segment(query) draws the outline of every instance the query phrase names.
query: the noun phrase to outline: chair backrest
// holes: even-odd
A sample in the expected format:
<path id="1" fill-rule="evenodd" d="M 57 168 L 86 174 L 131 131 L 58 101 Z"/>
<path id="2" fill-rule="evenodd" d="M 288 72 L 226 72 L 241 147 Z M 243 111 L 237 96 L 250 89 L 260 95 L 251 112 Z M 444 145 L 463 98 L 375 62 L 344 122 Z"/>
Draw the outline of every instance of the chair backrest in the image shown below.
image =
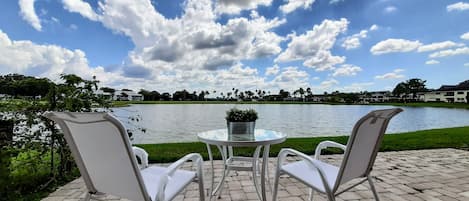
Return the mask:
<path id="1" fill-rule="evenodd" d="M 81 113 L 59 112 L 51 112 L 44 115 L 58 124 L 62 130 L 76 162 L 81 174 L 90 193 L 100 192 L 118 196 L 132 200 L 142 200 L 151 201 L 145 187 L 130 144 L 128 136 L 124 127 L 116 118 L 106 113 Z"/>
<path id="2" fill-rule="evenodd" d="M 369 113 L 360 119 L 355 125 L 348 141 L 343 160 L 340 168 L 335 187 L 334 187 L 333 191 L 337 190 L 340 184 L 342 184 L 354 178 L 363 177 L 368 175 L 373 165 L 382 140 L 389 122 L 392 117 L 404 110 L 397 108 L 392 109 L 376 110 Z"/>

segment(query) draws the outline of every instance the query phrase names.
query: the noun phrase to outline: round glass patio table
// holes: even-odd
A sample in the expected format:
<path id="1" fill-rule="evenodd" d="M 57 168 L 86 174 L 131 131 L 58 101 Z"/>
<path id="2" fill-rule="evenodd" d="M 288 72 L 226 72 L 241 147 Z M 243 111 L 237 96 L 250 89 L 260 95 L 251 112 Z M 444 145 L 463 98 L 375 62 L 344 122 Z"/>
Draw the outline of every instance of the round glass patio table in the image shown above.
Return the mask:
<path id="1" fill-rule="evenodd" d="M 220 197 L 223 187 L 223 185 L 226 175 L 228 175 L 230 170 L 245 171 L 252 171 L 254 185 L 259 199 L 265 201 L 266 199 L 266 173 L 268 170 L 268 162 L 270 145 L 284 142 L 286 138 L 286 134 L 276 131 L 260 129 L 255 129 L 254 134 L 228 134 L 227 129 L 220 129 L 216 130 L 212 130 L 198 133 L 198 139 L 206 144 L 212 170 L 211 187 L 212 191 L 210 195 L 210 199 L 219 192 Z M 222 157 L 223 165 L 223 174 L 221 179 L 217 186 L 214 189 L 214 168 L 212 152 L 210 145 L 215 145 L 218 149 Z M 253 157 L 249 157 L 233 156 L 233 147 L 256 147 Z M 259 192 L 259 185 L 257 181 L 257 174 L 259 167 L 259 158 L 261 150 L 263 148 L 262 166 L 260 174 L 261 180 L 260 186 L 261 190 Z M 242 164 L 244 163 L 248 163 L 249 165 Z"/>

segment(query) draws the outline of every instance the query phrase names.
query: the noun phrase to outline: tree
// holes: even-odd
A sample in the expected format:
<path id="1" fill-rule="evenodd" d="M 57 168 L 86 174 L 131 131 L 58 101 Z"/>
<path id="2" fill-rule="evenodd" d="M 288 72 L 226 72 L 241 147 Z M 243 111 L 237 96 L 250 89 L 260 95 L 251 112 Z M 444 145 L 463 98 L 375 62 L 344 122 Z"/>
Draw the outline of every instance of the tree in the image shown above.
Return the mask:
<path id="1" fill-rule="evenodd" d="M 100 90 L 103 90 L 101 91 L 109 93 L 114 94 L 116 90 L 112 88 L 106 87 L 101 87 Z"/>
<path id="2" fill-rule="evenodd" d="M 393 95 L 398 96 L 402 98 L 407 96 L 408 94 L 412 94 L 412 99 L 414 100 L 416 99 L 416 95 L 418 92 L 427 91 L 425 84 L 426 80 L 419 79 L 417 78 L 412 78 L 414 79 L 410 79 L 404 82 L 400 82 L 399 85 L 398 83 L 392 92 Z"/>
<path id="3" fill-rule="evenodd" d="M 156 101 L 160 100 L 160 93 L 156 91 L 150 91 L 152 92 L 142 89 L 141 89 L 139 93 L 140 94 L 144 96 L 144 101 Z"/>
<path id="4" fill-rule="evenodd" d="M 406 80 L 406 86 L 407 86 L 410 93 L 412 93 L 412 99 L 416 100 L 416 94 L 419 92 L 427 91 L 426 86 L 425 87 L 426 80 L 418 79 L 419 78 L 415 78 L 411 79 L 410 78 L 407 82 Z"/>
<path id="5" fill-rule="evenodd" d="M 300 87 L 298 90 L 299 93 L 301 98 L 303 101 L 304 103 L 304 98 L 305 90 L 304 89 Z"/>
<path id="6" fill-rule="evenodd" d="M 162 100 L 167 101 L 171 100 L 171 94 L 167 92 L 163 92 L 165 93 L 162 93 L 160 97 L 161 97 Z"/>
<path id="7" fill-rule="evenodd" d="M 406 96 L 410 91 L 409 92 L 408 87 L 406 83 L 404 82 L 400 82 L 402 83 L 397 84 L 395 88 L 393 89 L 392 94 L 395 96 L 397 96 L 401 98 Z M 404 94 L 404 96 L 401 95 Z"/>
<path id="8" fill-rule="evenodd" d="M 107 107 L 106 102 L 94 93 L 97 88 L 98 80 L 85 80 L 75 75 L 64 75 L 60 76 L 63 80 L 63 84 L 53 84 L 45 79 L 39 79 L 22 76 L 8 77 L 8 82 L 15 82 L 17 86 L 28 87 L 32 87 L 32 89 L 21 89 L 28 93 L 40 93 L 41 87 L 48 86 L 47 101 L 27 101 L 16 109 L 8 110 L 2 109 L 0 116 L 14 120 L 17 131 L 13 132 L 14 143 L 6 145 L 2 144 L 1 149 L 11 151 L 12 156 L 7 155 L 9 161 L 15 155 L 15 162 L 21 165 L 12 166 L 7 170 L 6 174 L 13 175 L 17 175 L 17 172 L 21 172 L 22 177 L 26 178 L 25 182 L 17 179 L 7 182 L 5 186 L 3 181 L 5 172 L 2 171 L 2 176 L 0 179 L 0 200 L 15 200 L 21 195 L 34 191 L 52 187 L 49 185 L 60 183 L 76 176 L 77 171 L 73 171 L 75 166 L 68 147 L 59 128 L 54 123 L 43 116 L 46 111 L 52 111 L 87 112 L 96 111 L 98 107 Z M 50 172 L 44 169 L 50 165 Z M 33 89 L 38 90 L 38 92 L 28 91 Z M 40 85 L 44 84 L 44 86 L 34 86 L 34 84 Z M 3 161 L 0 155 L 0 160 L 3 166 Z M 21 80 L 14 80 L 17 78 L 21 78 Z M 9 192 L 5 194 L 2 192 Z"/>
<path id="9" fill-rule="evenodd" d="M 65 84 L 69 86 L 76 86 L 82 83 L 84 80 L 80 77 L 74 74 L 61 74 L 60 76 L 63 81 L 64 79 Z"/>
<path id="10" fill-rule="evenodd" d="M 205 95 L 206 95 L 205 91 L 202 90 L 199 94 L 198 97 L 199 100 L 205 100 Z"/>
<path id="11" fill-rule="evenodd" d="M 284 90 L 285 89 L 281 89 L 279 92 L 279 96 L 283 99 L 287 98 L 291 95 L 290 94 L 289 92 Z"/>
<path id="12" fill-rule="evenodd" d="M 307 96 L 308 98 L 312 98 L 313 94 L 312 95 L 312 91 L 310 87 L 309 86 L 306 90 Z"/>

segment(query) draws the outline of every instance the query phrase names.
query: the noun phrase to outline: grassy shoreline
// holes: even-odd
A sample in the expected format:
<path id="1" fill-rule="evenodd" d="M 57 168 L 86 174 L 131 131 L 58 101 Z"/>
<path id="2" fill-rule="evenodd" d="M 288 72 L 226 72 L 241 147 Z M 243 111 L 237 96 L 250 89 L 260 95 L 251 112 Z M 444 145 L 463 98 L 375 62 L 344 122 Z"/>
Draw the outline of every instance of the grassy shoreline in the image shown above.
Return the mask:
<path id="1" fill-rule="evenodd" d="M 435 129 L 385 135 L 380 151 L 393 151 L 414 150 L 427 149 L 446 148 L 469 149 L 469 126 L 462 127 Z M 152 163 L 159 163 L 172 162 L 178 159 L 184 155 L 192 152 L 201 153 L 206 161 L 208 157 L 206 145 L 200 142 L 190 142 L 188 143 L 176 143 L 154 144 L 143 144 L 135 145 L 145 149 L 149 154 L 149 161 Z M 334 136 L 332 137 L 293 138 L 288 138 L 285 142 L 271 147 L 270 156 L 276 157 L 281 148 L 293 148 L 308 154 L 313 154 L 315 148 L 319 142 L 326 140 L 330 140 L 346 144 L 349 136 Z M 234 150 L 236 154 L 244 156 L 252 156 L 254 148 L 239 148 Z M 214 154 L 215 159 L 222 159 L 215 147 L 211 147 Z M 325 153 L 341 153 L 336 149 L 330 149 Z"/>
<path id="2" fill-rule="evenodd" d="M 242 102 L 236 101 L 113 101 L 113 107 L 125 107 L 131 104 L 314 104 L 337 105 L 389 105 L 394 106 L 417 107 L 433 107 L 450 108 L 469 109 L 469 104 L 465 103 L 455 103 L 433 102 L 426 102 L 404 103 L 398 103 L 394 102 L 384 103 L 359 104 L 334 103 L 332 102 L 308 102 L 286 101 L 266 101 L 254 102 L 246 101 Z"/>

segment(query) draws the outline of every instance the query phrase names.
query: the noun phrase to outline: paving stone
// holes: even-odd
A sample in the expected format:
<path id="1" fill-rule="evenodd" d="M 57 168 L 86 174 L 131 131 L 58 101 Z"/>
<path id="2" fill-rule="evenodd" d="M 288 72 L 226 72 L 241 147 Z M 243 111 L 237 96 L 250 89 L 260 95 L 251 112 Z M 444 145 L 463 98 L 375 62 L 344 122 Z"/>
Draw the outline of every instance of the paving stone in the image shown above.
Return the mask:
<path id="1" fill-rule="evenodd" d="M 469 201 L 469 151 L 454 149 L 436 149 L 428 150 L 389 152 L 379 153 L 372 171 L 373 180 L 381 200 L 417 201 L 451 201 L 455 200 L 464 201 Z M 232 171 L 226 178 L 221 198 L 213 198 L 212 201 L 224 201 L 259 200 L 252 179 L 252 173 Z M 309 191 L 307 186 L 293 178 L 282 175 L 279 181 L 278 201 L 294 201 L 307 200 Z M 83 180 L 79 178 L 59 188 L 42 201 L 82 201 L 86 194 L 86 188 Z M 347 201 L 358 200 L 362 201 L 375 200 L 367 182 L 353 188 L 337 197 L 336 201 Z M 190 185 L 181 193 L 172 201 L 194 201 L 199 200 L 198 185 L 194 183 Z M 212 172 L 210 162 L 205 162 L 205 192 L 209 192 Z M 215 185 L 221 179 L 223 166 L 222 161 L 214 161 Z M 343 155 L 327 155 L 320 158 L 325 161 L 339 166 Z M 91 200 L 108 201 L 128 201 L 111 195 L 100 195 Z M 276 158 L 269 158 L 269 178 L 273 181 L 273 176 L 275 172 Z M 322 193 L 314 192 L 314 201 L 324 201 L 328 198 Z M 191 163 L 183 164 L 183 169 L 191 170 Z M 271 200 L 271 191 L 267 188 L 267 200 Z M 289 157 L 287 161 L 296 161 L 296 157 Z M 341 188 L 352 185 L 354 179 Z M 158 164 L 162 166 L 167 166 L 170 164 Z M 261 178 L 257 175 L 259 183 Z"/>

